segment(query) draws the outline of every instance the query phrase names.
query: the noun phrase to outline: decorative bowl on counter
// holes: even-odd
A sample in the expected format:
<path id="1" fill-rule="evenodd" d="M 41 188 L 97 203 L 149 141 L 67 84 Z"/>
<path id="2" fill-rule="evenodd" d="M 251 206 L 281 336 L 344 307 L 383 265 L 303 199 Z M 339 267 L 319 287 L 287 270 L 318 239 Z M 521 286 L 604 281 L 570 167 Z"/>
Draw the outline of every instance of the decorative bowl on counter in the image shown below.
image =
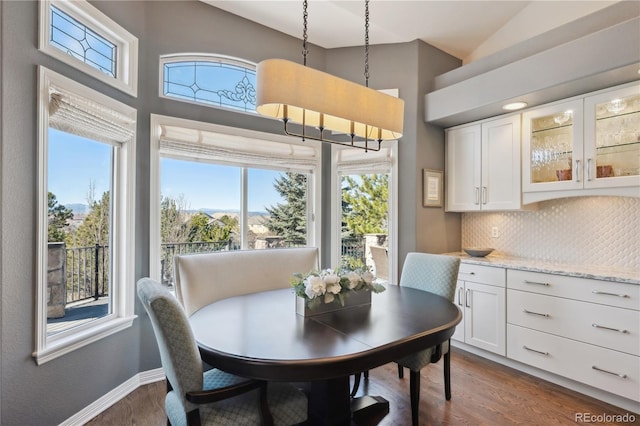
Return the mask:
<path id="1" fill-rule="evenodd" d="M 471 248 L 463 248 L 464 251 L 469 255 L 473 257 L 482 257 L 486 256 L 495 250 L 492 248 L 479 248 L 473 247 Z"/>

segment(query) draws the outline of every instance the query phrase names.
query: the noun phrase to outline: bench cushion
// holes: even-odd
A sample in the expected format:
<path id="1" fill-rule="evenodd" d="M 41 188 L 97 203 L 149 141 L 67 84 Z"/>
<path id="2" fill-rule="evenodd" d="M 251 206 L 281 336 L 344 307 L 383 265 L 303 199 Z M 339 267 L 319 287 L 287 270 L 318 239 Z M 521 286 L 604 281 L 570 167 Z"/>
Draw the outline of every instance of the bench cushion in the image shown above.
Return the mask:
<path id="1" fill-rule="evenodd" d="M 294 273 L 306 273 L 319 267 L 318 251 L 317 247 L 292 248 L 257 250 L 245 250 L 179 255 L 174 256 L 174 277 L 177 298 L 184 307 L 188 317 L 199 309 L 215 301 L 233 296 L 290 287 Z"/>

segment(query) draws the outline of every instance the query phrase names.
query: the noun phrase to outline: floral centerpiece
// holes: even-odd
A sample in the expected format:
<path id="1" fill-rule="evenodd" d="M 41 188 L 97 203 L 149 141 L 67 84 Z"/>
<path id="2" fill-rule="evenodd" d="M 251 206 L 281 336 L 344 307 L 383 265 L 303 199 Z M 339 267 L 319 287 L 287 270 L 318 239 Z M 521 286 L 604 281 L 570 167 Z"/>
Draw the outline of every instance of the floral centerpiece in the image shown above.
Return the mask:
<path id="1" fill-rule="evenodd" d="M 374 282 L 375 277 L 369 270 L 354 270 L 326 269 L 319 271 L 314 271 L 304 274 L 298 273 L 294 274 L 292 281 L 292 285 L 296 295 L 306 300 L 306 303 L 309 308 L 313 308 L 323 304 L 327 304 L 337 302 L 342 306 L 344 306 L 346 298 L 354 292 L 363 291 L 379 293 L 385 290 L 385 286 Z"/>

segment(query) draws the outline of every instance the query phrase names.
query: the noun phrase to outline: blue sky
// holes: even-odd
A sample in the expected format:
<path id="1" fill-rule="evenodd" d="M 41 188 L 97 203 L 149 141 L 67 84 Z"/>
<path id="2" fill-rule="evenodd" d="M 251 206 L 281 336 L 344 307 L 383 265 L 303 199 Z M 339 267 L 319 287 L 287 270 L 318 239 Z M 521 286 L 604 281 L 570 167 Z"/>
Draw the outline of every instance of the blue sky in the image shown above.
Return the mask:
<path id="1" fill-rule="evenodd" d="M 49 159 L 48 190 L 56 195 L 59 203 L 65 205 L 76 203 L 87 204 L 87 196 L 91 182 L 95 187 L 95 196 L 98 200 L 104 191 L 109 189 L 110 152 L 111 146 L 106 144 L 92 141 L 50 128 L 49 137 Z M 235 167 L 183 161 L 163 158 L 161 162 L 161 191 L 163 195 L 174 197 L 183 195 L 188 204 L 187 208 L 197 210 L 202 208 L 236 210 L 240 209 L 240 168 Z M 281 175 L 282 172 L 257 169 L 249 169 L 249 211 L 265 211 L 264 207 L 274 205 L 283 200 L 273 187 L 274 179 Z"/>

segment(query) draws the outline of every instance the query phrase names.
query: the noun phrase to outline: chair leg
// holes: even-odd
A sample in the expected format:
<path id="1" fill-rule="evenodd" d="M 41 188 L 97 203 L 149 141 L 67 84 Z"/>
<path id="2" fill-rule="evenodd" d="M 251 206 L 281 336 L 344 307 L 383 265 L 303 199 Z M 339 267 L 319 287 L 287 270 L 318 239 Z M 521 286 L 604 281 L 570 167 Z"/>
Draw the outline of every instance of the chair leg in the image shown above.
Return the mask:
<path id="1" fill-rule="evenodd" d="M 187 425 L 190 426 L 201 426 L 201 420 L 199 412 L 199 409 L 195 409 L 186 413 L 187 419 Z"/>
<path id="2" fill-rule="evenodd" d="M 419 422 L 418 419 L 420 396 L 420 371 L 416 371 L 410 370 L 410 401 L 411 405 L 412 425 L 414 426 L 418 426 Z"/>
<path id="3" fill-rule="evenodd" d="M 404 373 L 403 368 L 402 366 L 398 364 L 398 376 L 400 379 L 404 378 Z"/>
<path id="4" fill-rule="evenodd" d="M 361 373 L 359 372 L 354 374 L 354 384 L 351 392 L 350 395 L 353 398 L 357 392 L 358 391 L 361 377 Z"/>
<path id="5" fill-rule="evenodd" d="M 451 394 L 450 371 L 450 350 L 445 354 L 444 355 L 444 376 L 445 392 L 445 396 L 446 400 L 450 400 L 451 398 Z"/>

